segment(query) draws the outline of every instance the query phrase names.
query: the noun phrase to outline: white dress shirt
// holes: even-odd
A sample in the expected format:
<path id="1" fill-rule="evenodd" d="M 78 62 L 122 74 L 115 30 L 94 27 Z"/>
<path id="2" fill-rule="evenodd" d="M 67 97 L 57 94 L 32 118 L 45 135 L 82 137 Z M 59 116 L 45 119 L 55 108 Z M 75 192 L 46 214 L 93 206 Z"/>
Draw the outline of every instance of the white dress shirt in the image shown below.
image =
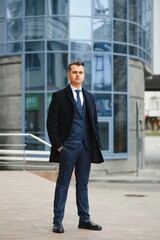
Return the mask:
<path id="1" fill-rule="evenodd" d="M 71 89 L 73 94 L 74 99 L 77 101 L 77 95 L 76 90 L 80 90 L 79 96 L 80 96 L 81 105 L 83 106 L 84 98 L 83 97 L 82 88 L 76 89 L 78 88 L 76 88 L 70 84 Z"/>

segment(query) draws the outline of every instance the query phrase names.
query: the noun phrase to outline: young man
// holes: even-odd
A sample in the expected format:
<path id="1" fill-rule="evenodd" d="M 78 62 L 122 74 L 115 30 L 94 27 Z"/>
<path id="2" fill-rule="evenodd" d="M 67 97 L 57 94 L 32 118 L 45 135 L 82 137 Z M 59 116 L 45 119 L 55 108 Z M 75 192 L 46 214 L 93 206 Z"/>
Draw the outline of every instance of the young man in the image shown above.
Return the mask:
<path id="1" fill-rule="evenodd" d="M 101 230 L 102 228 L 100 225 L 96 224 L 90 219 L 88 195 L 88 185 L 91 162 L 96 163 L 101 163 L 104 161 L 100 149 L 102 148 L 99 133 L 97 115 L 95 102 L 93 94 L 82 88 L 82 84 L 85 76 L 84 69 L 84 63 L 79 61 L 68 64 L 68 71 L 67 75 L 71 83 L 65 88 L 59 91 L 53 93 L 51 102 L 49 108 L 47 122 L 47 128 L 52 147 L 51 146 L 50 162 L 59 162 L 59 172 L 56 184 L 54 202 L 53 232 L 59 233 L 63 233 L 64 229 L 62 223 L 67 195 L 68 189 L 73 171 L 75 172 L 76 186 L 76 201 L 79 220 L 78 228 L 94 230 Z"/>

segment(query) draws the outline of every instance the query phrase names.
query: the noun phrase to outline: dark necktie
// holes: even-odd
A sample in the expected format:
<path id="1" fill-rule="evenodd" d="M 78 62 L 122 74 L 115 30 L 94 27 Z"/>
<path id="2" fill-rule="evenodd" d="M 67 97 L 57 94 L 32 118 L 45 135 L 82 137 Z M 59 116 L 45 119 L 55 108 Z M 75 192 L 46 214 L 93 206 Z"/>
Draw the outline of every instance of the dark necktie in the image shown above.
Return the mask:
<path id="1" fill-rule="evenodd" d="M 79 93 L 82 91 L 80 90 L 75 90 L 77 94 L 77 103 L 76 101 L 78 108 L 81 108 L 82 107 L 80 98 Z"/>

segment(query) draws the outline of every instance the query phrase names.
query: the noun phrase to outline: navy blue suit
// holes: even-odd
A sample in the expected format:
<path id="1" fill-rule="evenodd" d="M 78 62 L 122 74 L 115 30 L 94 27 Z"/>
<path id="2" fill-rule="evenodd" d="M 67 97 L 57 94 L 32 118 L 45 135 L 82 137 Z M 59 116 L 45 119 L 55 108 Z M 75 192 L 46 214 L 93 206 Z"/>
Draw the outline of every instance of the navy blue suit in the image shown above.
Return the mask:
<path id="1" fill-rule="evenodd" d="M 68 189 L 73 170 L 75 171 L 76 183 L 76 200 L 79 218 L 82 221 L 89 219 L 88 188 L 88 184 L 91 162 L 96 163 L 100 163 L 104 161 L 100 149 L 102 148 L 99 133 L 95 101 L 93 95 L 86 90 L 82 89 L 84 99 L 84 103 L 81 109 L 76 105 L 76 101 L 74 99 L 72 91 L 69 85 L 64 89 L 53 93 L 51 103 L 49 107 L 47 122 L 47 128 L 49 137 L 52 145 L 50 159 L 51 162 L 59 162 L 59 173 L 56 185 L 54 203 L 54 223 L 61 225 L 64 216 L 64 212 Z M 56 150 L 63 145 L 63 147 L 60 153 Z"/>

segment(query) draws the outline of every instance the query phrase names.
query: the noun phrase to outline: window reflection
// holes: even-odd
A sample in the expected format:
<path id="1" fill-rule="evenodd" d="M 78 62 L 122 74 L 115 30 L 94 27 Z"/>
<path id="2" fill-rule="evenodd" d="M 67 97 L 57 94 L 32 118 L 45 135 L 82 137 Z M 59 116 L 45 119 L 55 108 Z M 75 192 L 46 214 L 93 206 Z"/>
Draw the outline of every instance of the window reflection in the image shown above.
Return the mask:
<path id="1" fill-rule="evenodd" d="M 152 5 L 151 1 L 148 0 L 146 3 L 146 30 L 147 32 L 151 32 L 152 25 L 151 27 L 152 20 L 151 22 L 152 16 L 151 17 L 152 12 L 151 5 Z"/>
<path id="2" fill-rule="evenodd" d="M 0 21 L 0 42 L 4 42 L 5 40 L 5 28 L 4 21 Z"/>
<path id="3" fill-rule="evenodd" d="M 22 40 L 23 36 L 23 32 L 22 19 L 11 19 L 13 20 L 8 20 L 7 23 L 7 40 L 10 41 Z"/>
<path id="4" fill-rule="evenodd" d="M 23 0 L 7 0 L 6 3 L 7 1 L 7 18 L 18 17 L 22 17 L 23 15 Z M 6 1 L 1 1 L 1 2 L 5 2 Z"/>
<path id="5" fill-rule="evenodd" d="M 25 86 L 26 90 L 44 90 L 44 54 L 40 53 L 29 53 L 31 54 L 26 54 L 25 61 Z"/>
<path id="6" fill-rule="evenodd" d="M 113 8 L 114 18 L 125 19 L 127 19 L 127 0 L 114 0 L 113 3 Z"/>
<path id="7" fill-rule="evenodd" d="M 68 19 L 65 17 L 49 17 L 51 18 L 47 18 L 47 19 L 46 35 L 48 39 L 68 39 Z"/>
<path id="8" fill-rule="evenodd" d="M 26 16 L 41 15 L 45 14 L 44 13 L 44 0 L 25 0 L 25 6 Z"/>
<path id="9" fill-rule="evenodd" d="M 137 8 L 137 0 L 129 0 L 129 20 L 135 22 L 137 22 L 137 11 L 138 13 Z"/>
<path id="10" fill-rule="evenodd" d="M 31 52 L 38 51 L 43 51 L 44 49 L 44 42 L 39 41 L 35 41 L 33 42 L 25 42 L 25 51 Z"/>
<path id="11" fill-rule="evenodd" d="M 122 53 L 126 54 L 127 52 L 127 45 L 119 44 L 114 44 L 113 49 L 114 52 L 117 53 Z"/>
<path id="12" fill-rule="evenodd" d="M 25 38 L 28 39 L 39 39 L 44 38 L 44 18 L 40 17 L 42 18 L 36 17 L 38 18 L 31 17 L 33 18 L 26 18 L 25 21 Z"/>
<path id="13" fill-rule="evenodd" d="M 138 29 L 139 31 L 139 46 L 142 47 L 143 47 L 143 32 L 142 28 L 139 27 Z"/>
<path id="14" fill-rule="evenodd" d="M 42 93 L 27 93 L 25 96 L 25 132 L 28 132 L 33 134 L 43 139 L 44 139 L 44 128 L 45 124 L 44 119 L 44 94 Z M 26 139 L 27 149 L 33 149 L 40 150 L 44 149 L 44 145 L 37 142 L 30 138 Z"/>
<path id="15" fill-rule="evenodd" d="M 113 60 L 114 74 L 114 91 L 128 92 L 127 91 L 127 57 L 119 56 L 114 56 Z"/>
<path id="16" fill-rule="evenodd" d="M 47 44 L 47 50 L 50 51 L 68 51 L 68 42 L 66 41 L 48 41 Z"/>
<path id="17" fill-rule="evenodd" d="M 80 3 L 80 5 L 79 3 L 77 8 L 77 1 L 73 0 L 70 0 L 70 14 L 72 15 L 81 16 L 79 15 L 86 16 L 90 16 L 91 14 L 91 0 L 81 0 Z"/>
<path id="18" fill-rule="evenodd" d="M 111 15 L 111 0 L 95 0 L 95 15 L 107 15 L 107 16 Z"/>
<path id="19" fill-rule="evenodd" d="M 22 52 L 23 48 L 22 42 L 15 42 L 17 43 L 12 43 L 7 45 L 7 52 L 9 53 Z"/>
<path id="20" fill-rule="evenodd" d="M 114 97 L 114 153 L 126 153 L 127 151 L 127 113 L 127 96 L 125 95 L 121 95 L 115 94 Z"/>
<path id="21" fill-rule="evenodd" d="M 5 53 L 5 45 L 4 44 L 0 44 L 0 55 L 4 55 Z"/>
<path id="22" fill-rule="evenodd" d="M 125 22 L 118 21 L 114 21 L 114 37 L 113 35 L 114 41 L 122 42 L 126 42 L 127 40 L 127 23 Z"/>
<path id="23" fill-rule="evenodd" d="M 77 40 L 91 40 L 91 19 L 86 17 L 70 17 L 70 39 L 72 40 L 76 39 Z"/>
<path id="24" fill-rule="evenodd" d="M 91 43 L 90 42 L 82 41 L 73 41 L 75 42 L 71 42 L 71 50 L 80 51 L 91 51 Z"/>
<path id="25" fill-rule="evenodd" d="M 1 1 L 0 14 L 0 19 L 4 19 L 5 17 L 5 3 L 6 5 L 5 1 Z"/>
<path id="26" fill-rule="evenodd" d="M 94 42 L 93 46 L 93 50 L 95 51 L 104 52 L 111 52 L 111 43 L 103 42 Z"/>
<path id="27" fill-rule="evenodd" d="M 110 41 L 111 39 L 111 21 L 109 20 L 103 19 L 103 18 L 101 19 L 93 19 L 93 36 L 94 40 Z"/>
<path id="28" fill-rule="evenodd" d="M 68 15 L 68 2 L 67 0 L 63 1 L 65 0 L 46 0 L 47 4 L 47 14 L 50 15 Z"/>
<path id="29" fill-rule="evenodd" d="M 111 94 L 99 94 L 95 93 L 94 96 L 95 96 L 96 104 L 97 112 L 98 116 L 111 116 L 112 114 L 112 109 Z"/>
<path id="30" fill-rule="evenodd" d="M 129 43 L 137 45 L 137 25 L 133 24 L 129 24 Z"/>
<path id="31" fill-rule="evenodd" d="M 109 55 L 95 55 L 94 58 L 94 64 L 93 69 L 94 73 L 93 74 L 93 78 L 94 90 L 100 90 L 104 91 L 106 90 L 110 91 L 111 89 L 111 56 Z"/>
<path id="32" fill-rule="evenodd" d="M 101 139 L 103 148 L 103 151 L 109 151 L 109 122 L 99 122 L 99 127 Z"/>
<path id="33" fill-rule="evenodd" d="M 129 54 L 135 56 L 139 55 L 138 54 L 138 49 L 136 47 L 130 46 L 129 47 Z"/>
<path id="34" fill-rule="evenodd" d="M 68 82 L 67 76 L 66 72 L 67 73 L 68 58 L 68 54 L 66 53 L 48 53 L 47 56 L 47 76 L 48 90 L 55 90 L 60 89 L 66 86 Z"/>

